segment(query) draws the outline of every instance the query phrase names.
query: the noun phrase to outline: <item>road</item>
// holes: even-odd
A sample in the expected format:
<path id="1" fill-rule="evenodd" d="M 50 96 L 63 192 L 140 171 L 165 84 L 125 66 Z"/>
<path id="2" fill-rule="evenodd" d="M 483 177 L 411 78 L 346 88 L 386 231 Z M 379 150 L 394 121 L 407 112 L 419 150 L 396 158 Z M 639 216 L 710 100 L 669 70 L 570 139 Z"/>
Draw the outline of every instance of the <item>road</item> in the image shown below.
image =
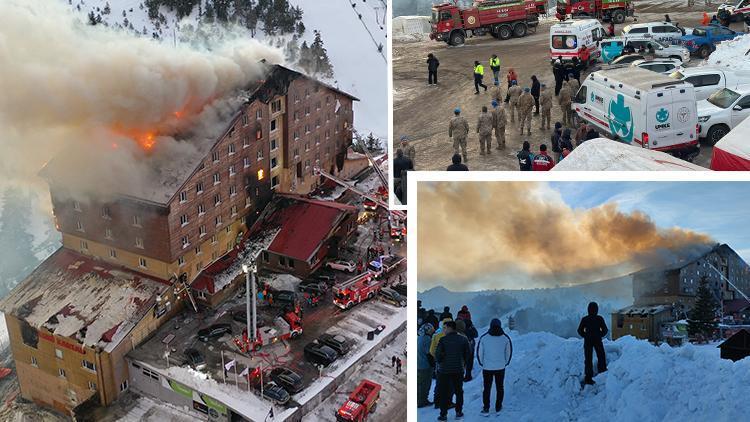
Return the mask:
<path id="1" fill-rule="evenodd" d="M 521 87 L 530 86 L 532 74 L 554 89 L 554 80 L 549 62 L 548 32 L 553 21 L 541 22 L 536 32 L 526 37 L 500 41 L 488 36 L 469 39 L 464 46 L 452 47 L 444 43 L 427 39 L 414 42 L 393 39 L 394 143 L 403 135 L 408 135 L 416 149 L 415 170 L 444 170 L 450 163 L 453 152 L 452 145 L 447 133 L 449 119 L 453 116 L 453 108 L 460 107 L 471 128 L 468 143 L 469 169 L 474 170 L 519 170 L 515 155 L 525 140 L 530 142 L 534 151 L 543 143 L 549 144 L 550 130 L 540 131 L 540 121 L 538 115 L 532 118 L 532 135 L 519 135 L 518 123 L 510 123 L 506 130 L 506 150 L 492 150 L 492 155 L 480 156 L 478 138 L 475 132 L 477 119 L 482 106 L 491 107 L 489 93 L 474 94 L 473 79 L 473 61 L 478 60 L 485 63 L 492 54 L 498 54 L 501 60 L 501 74 L 505 74 L 510 67 L 516 69 Z M 699 5 L 690 10 L 673 2 L 665 6 L 652 5 L 638 8 L 638 22 L 647 22 L 663 19 L 663 13 L 669 13 L 673 22 L 679 22 L 681 26 L 693 27 L 698 25 L 702 15 Z M 428 53 L 433 53 L 440 61 L 438 86 L 428 86 L 425 60 Z M 705 143 L 694 163 L 705 167 L 709 166 L 712 148 Z M 551 122 L 561 120 L 562 115 L 555 98 Z M 485 74 L 485 83 L 492 84 L 492 75 L 488 68 Z M 693 57 L 688 66 L 698 65 L 699 60 Z M 741 30 L 741 23 L 734 23 L 731 28 Z M 623 25 L 617 25 L 615 32 L 619 33 Z M 630 17 L 625 24 L 632 23 Z"/>

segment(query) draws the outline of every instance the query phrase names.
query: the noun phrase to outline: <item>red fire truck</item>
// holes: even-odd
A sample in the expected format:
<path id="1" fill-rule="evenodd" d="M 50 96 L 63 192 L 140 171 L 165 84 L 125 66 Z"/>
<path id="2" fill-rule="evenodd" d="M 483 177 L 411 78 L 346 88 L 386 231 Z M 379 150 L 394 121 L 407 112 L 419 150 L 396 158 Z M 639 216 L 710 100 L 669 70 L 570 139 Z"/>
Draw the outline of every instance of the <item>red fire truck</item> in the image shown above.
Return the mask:
<path id="1" fill-rule="evenodd" d="M 365 378 L 351 394 L 347 402 L 342 405 L 336 414 L 336 418 L 337 422 L 361 422 L 366 421 L 369 414 L 375 411 L 382 386 Z"/>
<path id="2" fill-rule="evenodd" d="M 348 309 L 361 302 L 375 297 L 383 286 L 385 280 L 376 278 L 376 274 L 369 270 L 364 273 L 332 287 L 334 304 L 342 309 Z"/>
<path id="3" fill-rule="evenodd" d="M 298 314 L 290 311 L 283 315 L 275 318 L 273 326 L 258 327 L 256 338 L 254 342 L 248 336 L 247 330 L 243 330 L 242 337 L 238 337 L 234 339 L 235 345 L 244 353 L 250 350 L 258 350 L 263 346 L 280 341 L 298 337 L 303 332 L 302 321 Z"/>
<path id="4" fill-rule="evenodd" d="M 628 16 L 634 16 L 634 8 L 632 0 L 557 0 L 557 12 L 556 17 L 560 20 L 565 20 L 567 16 L 575 17 L 590 17 L 598 19 L 602 21 L 612 21 L 616 24 L 622 24 Z"/>
<path id="5" fill-rule="evenodd" d="M 462 45 L 467 37 L 478 36 L 489 34 L 496 38 L 504 40 L 514 37 L 524 37 L 530 29 L 535 30 L 539 22 L 539 15 L 545 13 L 546 0 L 488 0 L 486 1 L 475 1 L 473 6 L 468 8 L 460 8 L 456 3 L 447 3 L 437 4 L 432 7 L 431 30 L 430 38 L 440 41 L 444 41 L 451 45 Z"/>

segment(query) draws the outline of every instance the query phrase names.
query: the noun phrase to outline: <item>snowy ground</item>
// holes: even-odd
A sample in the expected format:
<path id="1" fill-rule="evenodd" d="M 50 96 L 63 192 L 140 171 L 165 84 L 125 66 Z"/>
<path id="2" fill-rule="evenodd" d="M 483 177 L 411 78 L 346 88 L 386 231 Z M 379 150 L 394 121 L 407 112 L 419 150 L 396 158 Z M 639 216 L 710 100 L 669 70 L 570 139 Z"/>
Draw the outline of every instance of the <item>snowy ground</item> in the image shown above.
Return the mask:
<path id="1" fill-rule="evenodd" d="M 125 415 L 117 420 L 121 422 L 161 422 L 165 421 L 176 422 L 187 422 L 196 420 L 196 415 L 187 412 L 183 409 L 179 409 L 169 404 L 162 402 L 157 402 L 147 397 L 139 397 L 136 401 L 135 406 Z"/>
<path id="2" fill-rule="evenodd" d="M 582 339 L 564 339 L 548 333 L 518 334 L 510 333 L 513 343 L 513 358 L 505 378 L 505 398 L 500 416 L 502 420 L 525 421 L 597 421 L 601 420 L 632 421 L 696 421 L 719 420 L 724 421 L 745 420 L 750 404 L 745 398 L 750 370 L 750 359 L 734 362 L 720 359 L 716 347 L 687 345 L 680 348 L 672 348 L 666 345 L 656 347 L 647 342 L 628 337 L 605 343 L 609 371 L 595 377 L 596 385 L 581 391 L 580 382 L 583 372 Z M 475 364 L 474 381 L 464 384 L 465 396 L 464 412 L 467 420 L 476 420 L 482 407 L 481 369 Z M 438 411 L 430 407 L 418 410 L 419 420 L 429 420 L 437 417 Z M 450 411 L 449 421 L 454 417 Z"/>

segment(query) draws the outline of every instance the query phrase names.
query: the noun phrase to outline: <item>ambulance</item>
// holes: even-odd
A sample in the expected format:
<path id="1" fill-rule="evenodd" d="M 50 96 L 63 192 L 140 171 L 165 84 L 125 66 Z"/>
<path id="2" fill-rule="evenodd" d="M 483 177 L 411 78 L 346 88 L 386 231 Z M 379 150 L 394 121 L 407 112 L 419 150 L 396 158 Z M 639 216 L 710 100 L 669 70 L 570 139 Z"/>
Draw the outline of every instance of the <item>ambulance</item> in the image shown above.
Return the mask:
<path id="1" fill-rule="evenodd" d="M 599 42 L 604 39 L 605 31 L 600 22 L 595 19 L 581 19 L 579 20 L 568 20 L 552 25 L 550 29 L 550 56 L 552 60 L 558 59 L 560 57 L 566 61 L 570 61 L 575 56 L 581 61 L 588 64 L 598 58 L 601 54 L 599 46 Z"/>
<path id="2" fill-rule="evenodd" d="M 618 141 L 648 149 L 666 152 L 691 162 L 699 153 L 697 109 L 694 88 L 691 84 L 640 68 L 628 67 L 594 72 L 585 79 L 571 106 L 578 118 L 598 128 L 599 132 Z"/>

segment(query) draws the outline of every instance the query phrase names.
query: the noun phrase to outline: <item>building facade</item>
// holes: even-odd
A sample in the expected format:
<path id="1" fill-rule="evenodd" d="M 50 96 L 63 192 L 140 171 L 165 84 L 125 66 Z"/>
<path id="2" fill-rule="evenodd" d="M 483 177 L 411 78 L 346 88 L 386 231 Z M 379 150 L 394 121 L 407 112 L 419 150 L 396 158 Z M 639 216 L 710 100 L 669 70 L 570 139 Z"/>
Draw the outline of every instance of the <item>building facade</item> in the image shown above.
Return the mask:
<path id="1" fill-rule="evenodd" d="M 662 324 L 674 320 L 671 307 L 666 305 L 656 305 L 643 307 L 633 306 L 622 309 L 612 314 L 611 335 L 613 340 L 628 335 L 638 338 L 654 342 L 663 340 L 662 331 Z"/>

